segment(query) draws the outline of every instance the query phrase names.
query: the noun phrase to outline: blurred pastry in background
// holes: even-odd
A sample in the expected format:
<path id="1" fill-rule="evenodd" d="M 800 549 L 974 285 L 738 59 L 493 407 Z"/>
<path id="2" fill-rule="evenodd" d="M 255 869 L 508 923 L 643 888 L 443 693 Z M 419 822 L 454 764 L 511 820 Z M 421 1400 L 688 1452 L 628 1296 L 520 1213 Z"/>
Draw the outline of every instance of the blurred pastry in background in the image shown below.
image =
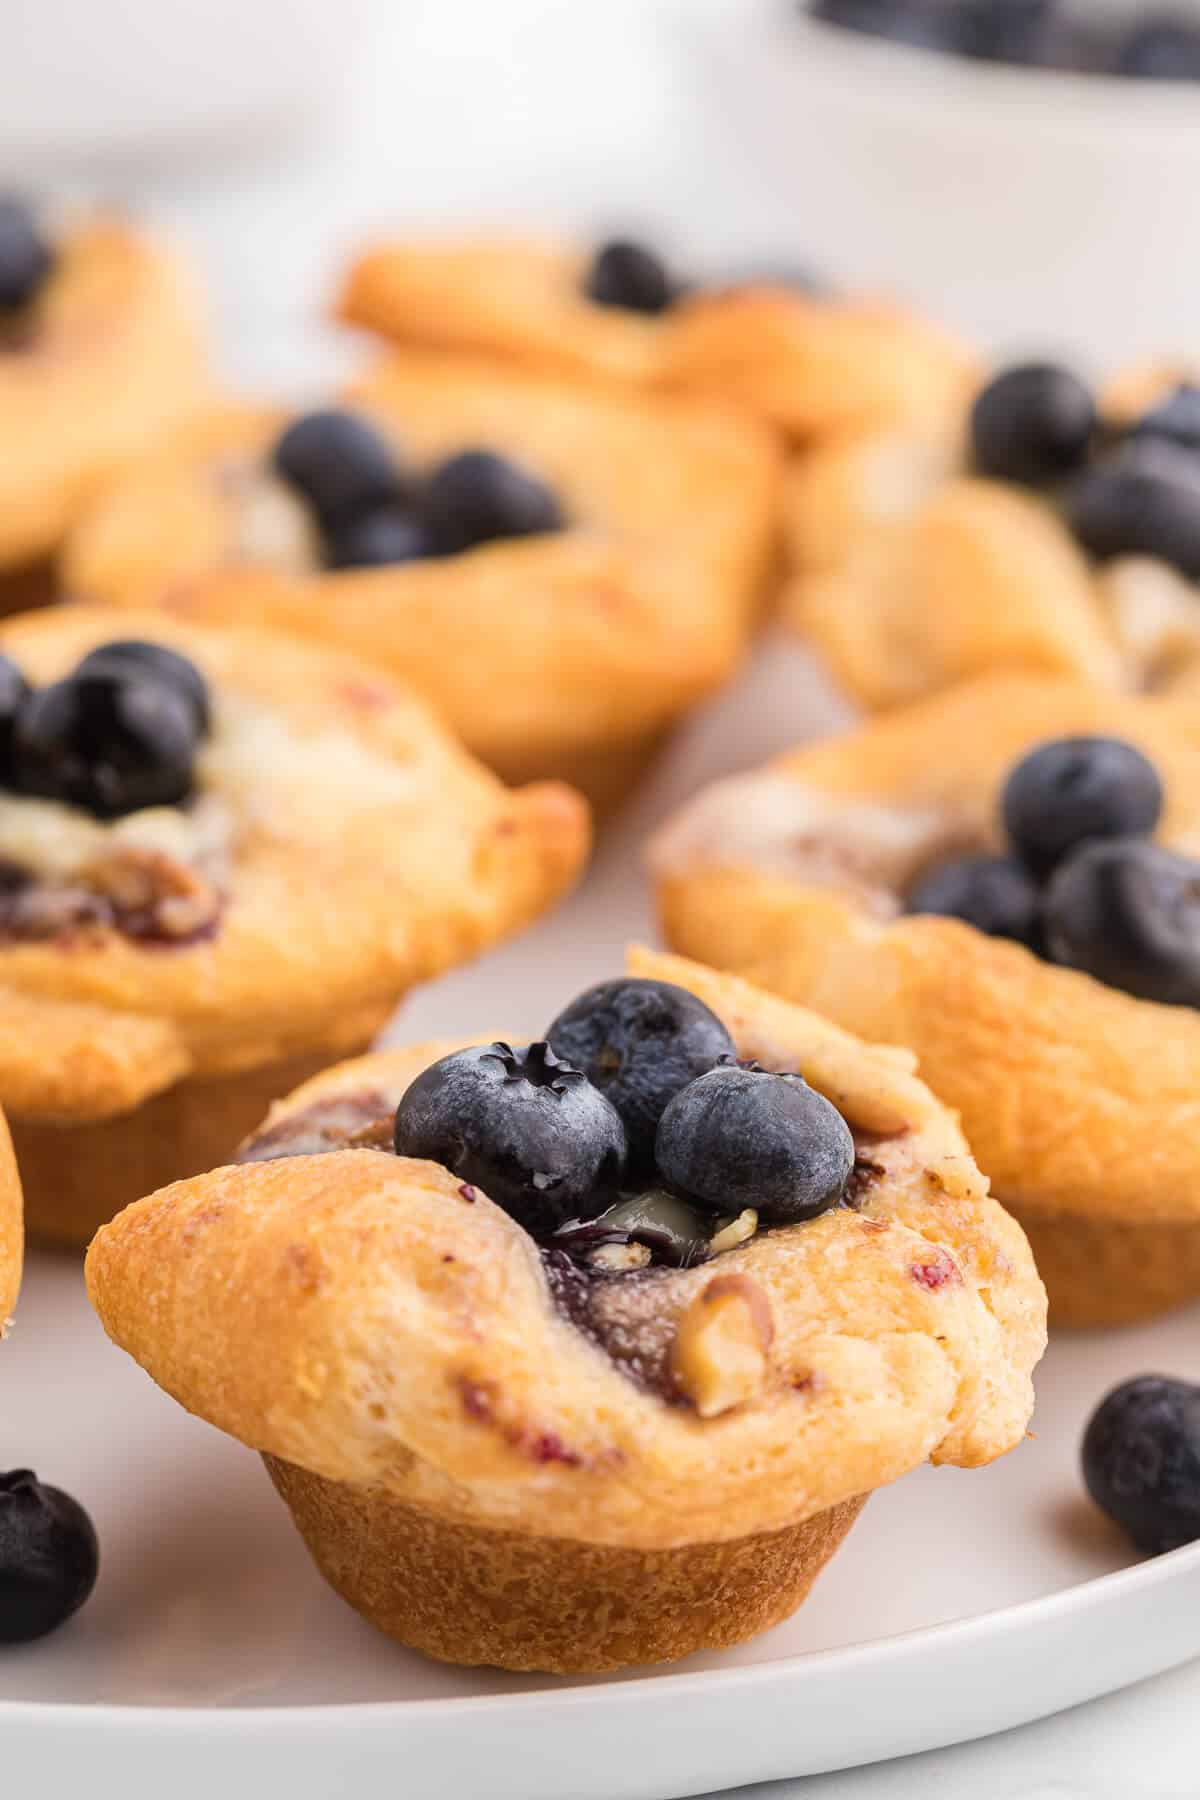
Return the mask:
<path id="1" fill-rule="evenodd" d="M 734 673 L 774 561 L 778 471 L 774 442 L 755 423 L 704 403 L 609 391 L 472 355 L 411 350 L 391 357 L 355 386 L 336 409 L 296 417 L 248 408 L 227 410 L 126 474 L 80 524 L 68 547 L 64 569 L 73 594 L 114 605 L 159 605 L 189 619 L 268 623 L 320 644 L 354 650 L 418 687 L 470 749 L 510 780 L 563 775 L 605 807 L 622 797 L 674 723 Z"/>

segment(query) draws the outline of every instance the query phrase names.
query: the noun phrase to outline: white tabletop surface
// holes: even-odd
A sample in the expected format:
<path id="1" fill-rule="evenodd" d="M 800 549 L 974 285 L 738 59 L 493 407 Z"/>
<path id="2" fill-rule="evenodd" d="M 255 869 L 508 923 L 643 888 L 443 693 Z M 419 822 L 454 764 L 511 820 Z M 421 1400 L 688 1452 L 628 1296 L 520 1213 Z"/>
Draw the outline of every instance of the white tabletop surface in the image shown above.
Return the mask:
<path id="1" fill-rule="evenodd" d="M 316 387 L 349 353 L 311 320 L 341 260 L 373 223 L 508 219 L 591 231 L 609 225 L 640 226 L 706 262 L 776 249 L 838 264 L 838 246 L 805 243 L 804 221 L 756 167 L 722 110 L 719 84 L 692 41 L 697 12 L 709 4 L 753 5 L 747 0 L 375 0 L 376 16 L 349 83 L 301 133 L 218 165 L 161 161 L 152 173 L 137 165 L 112 170 L 112 186 L 171 221 L 205 263 L 217 295 L 217 322 L 229 372 L 289 388 Z M 969 1794 L 972 1800 L 1188 1800 L 1200 1790 L 1200 1666 L 1193 1666 L 1117 1696 L 1005 1736 L 873 1769 L 753 1789 L 765 1800 L 896 1800 Z M 461 975 L 445 989 L 446 1006 L 460 1005 Z M 440 1001 L 437 989 L 419 1002 L 423 1013 Z M 746 745 L 747 763 L 763 746 Z"/>

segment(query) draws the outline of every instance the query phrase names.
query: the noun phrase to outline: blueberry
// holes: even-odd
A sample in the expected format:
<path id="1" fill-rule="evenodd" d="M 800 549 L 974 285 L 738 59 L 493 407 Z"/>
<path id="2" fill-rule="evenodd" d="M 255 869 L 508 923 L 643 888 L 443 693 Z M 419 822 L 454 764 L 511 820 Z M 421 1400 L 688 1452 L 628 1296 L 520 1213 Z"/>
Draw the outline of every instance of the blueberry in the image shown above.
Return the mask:
<path id="1" fill-rule="evenodd" d="M 328 534 L 326 545 L 326 564 L 331 569 L 367 568 L 406 563 L 431 554 L 430 537 L 422 522 L 411 513 L 394 506 L 379 509 L 343 523 Z"/>
<path id="2" fill-rule="evenodd" d="M 1116 75 L 1145 79 L 1194 81 L 1200 78 L 1200 31 L 1194 23 L 1184 18 L 1167 14 L 1157 14 L 1138 22 L 1118 44 L 1111 67 Z"/>
<path id="3" fill-rule="evenodd" d="M 959 10 L 954 45 L 959 53 L 977 60 L 1032 66 L 1045 64 L 1053 53 L 1051 34 L 1055 20 L 1056 0 L 969 0 Z"/>
<path id="4" fill-rule="evenodd" d="M 178 691 L 157 680 L 130 679 L 121 673 L 102 671 L 79 674 L 36 692 L 19 714 L 13 741 L 14 785 L 24 793 L 79 806 L 106 820 L 146 807 L 179 805 L 191 795 L 197 736 L 194 708 Z"/>
<path id="5" fill-rule="evenodd" d="M 77 670 L 80 675 L 105 674 L 122 675 L 131 680 L 153 678 L 162 681 L 185 699 L 192 710 L 198 731 L 205 735 L 211 727 L 211 702 L 207 683 L 197 667 L 188 658 L 164 645 L 140 640 L 117 640 L 97 647 L 81 660 Z"/>
<path id="6" fill-rule="evenodd" d="M 953 40 L 948 20 L 941 9 L 924 0 L 815 0 L 808 10 L 820 21 L 863 34 L 914 47 L 944 50 L 952 47 Z"/>
<path id="7" fill-rule="evenodd" d="M 546 1035 L 556 1054 L 583 1071 L 620 1114 L 627 1135 L 631 1164 L 641 1169 L 652 1168 L 657 1127 L 668 1102 L 687 1084 L 716 1066 L 721 1057 L 735 1055 L 734 1043 L 724 1025 L 700 999 L 678 986 L 653 980 L 617 979 L 593 986 L 573 1002 L 551 1024 Z"/>
<path id="8" fill-rule="evenodd" d="M 1069 852 L 1084 841 L 1152 833 L 1164 807 L 1162 783 L 1152 763 L 1134 746 L 1114 738 L 1079 736 L 1053 740 L 1034 749 L 1019 762 L 1009 776 L 1001 801 L 1005 828 L 1018 855 L 1036 875 L 1045 875 Z"/>
<path id="9" fill-rule="evenodd" d="M 756 1068 L 727 1063 L 701 1076 L 679 1092 L 663 1112 L 656 1139 L 656 1162 L 667 1184 L 704 1210 L 719 1215 L 754 1208 L 766 1222 L 793 1223 L 815 1218 L 840 1200 L 855 1162 L 854 1141 L 839 1111 L 796 1075 L 767 1073 Z"/>
<path id="10" fill-rule="evenodd" d="M 403 500 L 406 486 L 388 442 L 363 419 L 347 411 L 330 410 L 302 415 L 286 429 L 274 447 L 273 460 L 276 473 L 311 506 L 326 530 Z"/>
<path id="11" fill-rule="evenodd" d="M 1045 949 L 1052 961 L 1084 972 L 1135 997 L 1170 1005 L 1200 1006 L 1200 863 L 1138 838 L 1102 840 L 1084 845 L 1059 866 L 1045 894 Z"/>
<path id="12" fill-rule="evenodd" d="M 29 208 L 11 197 L 0 197 L 0 311 L 15 312 L 32 302 L 54 267 L 54 252 L 39 231 L 34 217 Z"/>
<path id="13" fill-rule="evenodd" d="M 1200 1539 L 1200 1387 L 1181 1380 L 1148 1375 L 1123 1382 L 1105 1397 L 1087 1425 L 1082 1446 L 1083 1479 L 1094 1502 L 1126 1532 L 1138 1549 L 1150 1554 L 1164 1553 Z"/>
<path id="14" fill-rule="evenodd" d="M 29 699 L 31 689 L 19 667 L 7 656 L 0 655 L 0 785 L 7 785 L 11 782 L 13 741 L 17 717 Z"/>
<path id="15" fill-rule="evenodd" d="M 0 1474 L 0 1645 L 27 1642 L 51 1632 L 66 1621 L 85 1603 L 94 1586 L 98 1570 L 98 1543 L 91 1520 L 78 1503 L 60 1489 L 42 1484 L 30 1470 L 19 1469 Z"/>
<path id="16" fill-rule="evenodd" d="M 585 277 L 584 290 L 588 298 L 598 304 L 653 315 L 667 311 L 676 297 L 676 287 L 665 264 L 652 250 L 627 240 L 614 240 L 602 246 L 596 253 Z"/>
<path id="17" fill-rule="evenodd" d="M 626 1160 L 625 1132 L 617 1112 L 582 1073 L 559 1059 L 544 1041 L 519 1049 L 500 1043 L 454 1053 L 433 1064 L 412 1083 L 397 1106 L 394 1138 L 397 1155 L 433 1160 L 484 1192 L 530 1232 L 545 1236 L 569 1219 L 593 1215 L 612 1199 Z"/>
<path id="18" fill-rule="evenodd" d="M 1154 557 L 1174 567 L 1190 579 L 1200 579 L 1200 458 L 1159 436 L 1134 441 L 1119 454 L 1089 470 L 1072 483 L 1064 499 L 1066 522 L 1083 548 L 1099 561 L 1130 554 Z"/>
<path id="19" fill-rule="evenodd" d="M 467 450 L 444 463 L 432 475 L 425 491 L 422 514 L 434 548 L 443 555 L 458 552 L 488 541 L 551 532 L 561 528 L 565 521 L 556 497 L 547 486 L 518 465 L 486 450 Z"/>
<path id="20" fill-rule="evenodd" d="M 1135 422 L 1129 430 L 1132 438 L 1162 438 L 1187 450 L 1200 452 L 1200 387 L 1187 383 L 1180 383 L 1165 399 Z"/>
<path id="21" fill-rule="evenodd" d="M 906 910 L 911 914 L 932 914 L 960 919 L 989 935 L 1013 940 L 1035 947 L 1037 941 L 1040 898 L 1036 885 L 1027 871 L 1013 859 L 981 855 L 961 858 L 928 871 L 909 892 Z"/>
<path id="22" fill-rule="evenodd" d="M 1053 365 L 1031 364 L 1015 366 L 995 377 L 975 399 L 970 426 L 974 465 L 982 474 L 1034 487 L 1060 478 L 1079 468 L 1087 455 L 1097 419 L 1095 401 L 1088 387 L 1070 371 Z"/>

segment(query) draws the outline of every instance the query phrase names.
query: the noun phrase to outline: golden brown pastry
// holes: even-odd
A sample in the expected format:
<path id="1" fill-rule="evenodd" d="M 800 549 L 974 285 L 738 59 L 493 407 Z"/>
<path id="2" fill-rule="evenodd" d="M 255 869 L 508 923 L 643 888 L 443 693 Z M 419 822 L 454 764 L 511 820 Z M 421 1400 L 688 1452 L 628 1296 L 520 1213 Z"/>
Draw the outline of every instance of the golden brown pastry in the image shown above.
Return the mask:
<path id="1" fill-rule="evenodd" d="M 780 428 L 790 439 L 806 447 L 845 434 L 905 425 L 940 432 L 948 415 L 958 416 L 975 381 L 975 361 L 955 339 L 894 303 L 834 299 L 759 278 L 719 289 L 675 292 L 664 270 L 656 292 L 653 265 L 623 298 L 600 304 L 588 294 L 596 285 L 597 262 L 592 253 L 518 238 L 382 243 L 363 254 L 349 271 L 338 301 L 338 317 L 406 345 L 423 345 L 505 359 L 557 374 L 615 384 L 688 390 L 729 401 Z M 649 253 L 614 244 L 607 249 L 639 264 Z"/>
<path id="2" fill-rule="evenodd" d="M 23 1243 L 22 1198 L 20 1179 L 7 1127 L 0 1118 L 0 1339 L 4 1336 L 17 1296 L 21 1280 Z"/>
<path id="3" fill-rule="evenodd" d="M 188 277 L 173 255 L 121 218 L 100 216 L 41 230 L 27 214 L 32 264 L 23 283 L 0 294 L 0 417 L 7 447 L 0 479 L 0 571 L 26 564 L 53 551 L 99 486 L 125 460 L 161 443 L 178 424 L 212 401 L 197 303 Z M 7 216 L 14 203 L 0 199 Z"/>
<path id="4" fill-rule="evenodd" d="M 311 510 L 268 474 L 269 455 L 285 423 L 281 416 L 238 410 L 212 420 L 172 455 L 155 457 L 117 486 L 74 536 L 65 565 L 72 592 L 114 604 L 161 604 L 182 617 L 279 625 L 316 643 L 354 650 L 416 685 L 475 753 L 511 781 L 552 774 L 569 778 L 603 804 L 622 794 L 675 721 L 732 674 L 745 644 L 773 553 L 777 467 L 770 444 L 754 427 L 709 407 L 613 397 L 464 357 L 409 353 L 379 366 L 348 398 L 354 414 L 381 432 L 410 485 L 462 452 L 485 447 L 528 473 L 564 526 L 372 567 L 322 568 Z M 336 535 L 324 550 L 336 559 L 343 547 Z"/>
<path id="5" fill-rule="evenodd" d="M 534 917 L 573 881 L 587 852 L 587 811 L 572 791 L 554 784 L 511 793 L 471 761 L 410 692 L 365 662 L 249 628 L 207 629 L 149 615 L 67 606 L 13 620 L 0 631 L 0 698 L 21 672 L 36 693 L 6 713 L 0 818 L 0 1092 L 21 1161 L 31 1231 L 76 1243 L 141 1190 L 222 1160 L 271 1099 L 331 1057 L 366 1046 L 408 987 L 468 958 Z M 109 651 L 80 669 L 82 657 L 118 640 L 141 640 L 141 652 Z M 162 646 L 187 659 L 163 671 Z"/>
<path id="6" fill-rule="evenodd" d="M 958 1113 L 980 1166 L 1029 1233 L 1058 1324 L 1116 1323 L 1147 1316 L 1200 1294 L 1200 1158 L 1192 1113 L 1200 1077 L 1200 1019 L 1192 1006 L 1148 1000 L 951 917 L 904 914 L 917 879 L 965 853 L 1002 851 L 997 798 L 1014 765 L 1037 744 L 1075 735 L 1114 737 L 1143 750 L 1157 770 L 1167 797 L 1159 839 L 1188 857 L 1200 853 L 1200 734 L 1194 709 L 1166 700 L 1117 697 L 1067 681 L 1014 675 L 979 680 L 708 790 L 664 829 L 653 851 L 662 918 L 671 944 L 818 1010 L 868 1038 L 909 1047 L 933 1090 Z"/>
<path id="7" fill-rule="evenodd" d="M 565 1672 L 667 1660 L 746 1639 L 794 1611 L 873 1489 L 926 1461 L 980 1467 L 1020 1441 L 1031 1410 L 1031 1372 L 1044 1346 L 1044 1296 L 1021 1231 L 990 1198 L 953 1118 L 914 1076 L 908 1055 L 863 1044 L 824 1020 L 694 964 L 637 950 L 629 970 L 644 983 L 667 983 L 746 1058 L 806 1077 L 788 1093 L 847 1141 L 841 1177 L 806 1223 L 768 1223 L 767 1206 L 708 1223 L 699 1242 L 677 1236 L 611 1229 L 618 1213 L 547 1234 L 516 1219 L 532 1188 L 493 1204 L 458 1141 L 455 1169 L 390 1154 L 395 1131 L 411 1144 L 423 1069 L 460 1045 L 437 1044 L 369 1056 L 328 1071 L 275 1107 L 237 1165 L 172 1186 L 132 1207 L 98 1236 L 88 1259 L 89 1292 L 109 1334 L 184 1406 L 260 1451 L 325 1577 L 368 1619 L 402 1641 L 443 1660 Z M 544 1052 L 498 1046 L 454 1062 L 495 1066 L 489 1102 L 541 1108 L 537 1088 L 556 1074 L 573 1121 L 614 1109 L 589 1082 Z M 778 1090 L 778 1079 L 722 1064 L 717 1080 Z M 469 1103 L 455 1098 L 445 1115 L 477 1149 Z M 550 1207 L 564 1165 L 534 1180 Z M 692 1108 L 708 1074 L 683 1090 Z"/>

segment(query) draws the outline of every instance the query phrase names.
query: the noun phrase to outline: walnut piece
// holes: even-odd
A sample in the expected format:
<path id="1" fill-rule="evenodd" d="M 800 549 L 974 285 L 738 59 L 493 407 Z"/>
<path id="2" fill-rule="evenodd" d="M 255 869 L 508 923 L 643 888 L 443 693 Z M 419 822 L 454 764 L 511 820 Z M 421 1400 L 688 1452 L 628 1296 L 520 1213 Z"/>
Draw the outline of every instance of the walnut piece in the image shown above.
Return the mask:
<path id="1" fill-rule="evenodd" d="M 753 1209 L 745 1209 L 714 1235 L 709 1244 L 709 1255 L 715 1256 L 732 1249 L 749 1240 L 756 1234 L 758 1223 L 758 1213 Z"/>
<path id="2" fill-rule="evenodd" d="M 588 1259 L 590 1266 L 603 1272 L 615 1272 L 622 1273 L 647 1267 L 651 1261 L 651 1250 L 646 1246 L 636 1243 L 599 1245 L 590 1255 Z"/>
<path id="3" fill-rule="evenodd" d="M 693 1299 L 679 1321 L 671 1354 L 671 1368 L 677 1385 L 703 1418 L 715 1417 L 753 1399 L 765 1385 L 773 1326 L 768 1300 L 759 1285 L 743 1274 L 715 1276 Z"/>

